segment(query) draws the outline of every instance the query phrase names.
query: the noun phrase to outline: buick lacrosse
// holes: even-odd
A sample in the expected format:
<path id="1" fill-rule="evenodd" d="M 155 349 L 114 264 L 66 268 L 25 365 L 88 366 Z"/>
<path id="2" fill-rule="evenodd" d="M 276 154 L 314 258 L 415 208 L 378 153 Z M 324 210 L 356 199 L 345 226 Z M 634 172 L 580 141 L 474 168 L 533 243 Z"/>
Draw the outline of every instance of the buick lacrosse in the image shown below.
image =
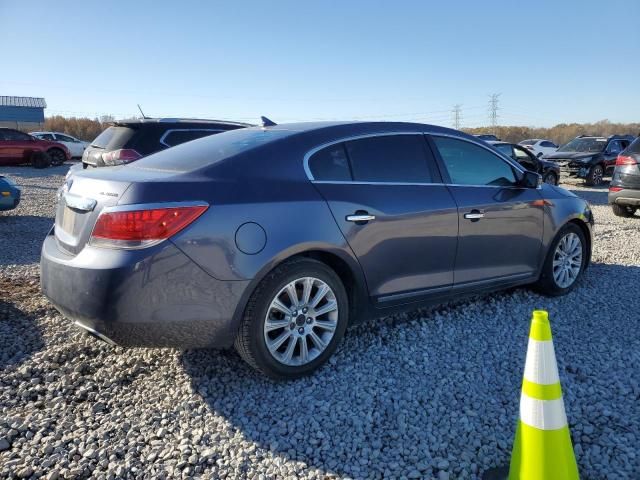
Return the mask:
<path id="1" fill-rule="evenodd" d="M 63 315 L 100 339 L 122 346 L 197 348 L 235 348 L 250 365 L 274 378 L 294 378 L 311 372 L 331 357 L 349 324 L 466 295 L 529 284 L 548 296 L 570 293 L 590 261 L 593 217 L 587 203 L 564 189 L 541 183 L 539 174 L 528 171 L 481 140 L 455 130 L 413 123 L 346 122 L 275 125 L 269 122 L 265 126 L 235 130 L 189 142 L 152 155 L 126 166 L 81 171 L 67 181 L 60 191 L 56 220 L 42 247 L 41 272 L 42 290 Z"/>

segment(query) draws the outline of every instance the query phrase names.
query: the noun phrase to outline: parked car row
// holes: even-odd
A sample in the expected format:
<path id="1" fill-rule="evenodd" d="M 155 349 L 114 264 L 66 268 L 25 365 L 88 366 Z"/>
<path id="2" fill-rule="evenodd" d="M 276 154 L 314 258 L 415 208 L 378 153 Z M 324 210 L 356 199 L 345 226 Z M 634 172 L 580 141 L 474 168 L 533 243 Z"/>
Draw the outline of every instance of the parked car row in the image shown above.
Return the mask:
<path id="1" fill-rule="evenodd" d="M 41 278 L 43 292 L 63 314 L 100 339 L 124 346 L 228 347 L 233 345 L 249 364 L 273 378 L 293 378 L 313 372 L 333 354 L 348 324 L 472 294 L 528 284 L 549 295 L 564 295 L 573 289 L 590 261 L 593 219 L 588 203 L 563 189 L 542 182 L 540 174 L 525 169 L 522 162 L 531 161 L 531 168 L 546 173 L 535 156 L 519 159 L 463 132 L 430 125 L 388 122 L 335 122 L 276 125 L 266 120 L 261 127 L 234 128 L 148 155 L 126 165 L 92 168 L 109 164 L 101 154 L 124 148 L 144 153 L 123 141 L 112 144 L 117 136 L 133 138 L 137 129 L 117 125 L 101 142 L 100 159 L 78 171 L 61 187 L 55 222 L 42 247 Z M 161 127 L 162 122 L 141 121 L 136 128 Z M 153 131 L 152 146 L 168 137 Z"/>
<path id="2" fill-rule="evenodd" d="M 36 168 L 45 168 L 51 165 L 55 166 L 60 165 L 71 158 L 71 154 L 68 148 L 64 145 L 58 142 L 40 139 L 15 129 L 5 128 L 0 128 L 0 165 L 16 165 L 29 163 Z"/>
<path id="3" fill-rule="evenodd" d="M 30 135 L 40 139 L 59 143 L 65 146 L 69 151 L 72 158 L 81 158 L 85 150 L 89 146 L 89 142 L 84 141 L 63 133 L 57 132 L 41 131 L 43 132 L 31 132 Z"/>

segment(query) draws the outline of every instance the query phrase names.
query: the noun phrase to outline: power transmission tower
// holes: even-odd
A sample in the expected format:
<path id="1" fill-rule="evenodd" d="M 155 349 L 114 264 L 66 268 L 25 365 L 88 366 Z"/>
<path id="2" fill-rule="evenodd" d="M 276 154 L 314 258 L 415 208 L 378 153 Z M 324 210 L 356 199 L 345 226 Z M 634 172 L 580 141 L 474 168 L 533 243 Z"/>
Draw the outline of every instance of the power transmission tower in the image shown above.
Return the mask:
<path id="1" fill-rule="evenodd" d="M 461 126 L 462 114 L 461 104 L 455 104 L 452 111 L 453 115 L 453 125 L 455 129 L 459 130 Z"/>
<path id="2" fill-rule="evenodd" d="M 494 134 L 497 126 L 498 115 L 499 105 L 498 107 L 499 98 L 501 94 L 497 93 L 490 96 L 489 105 L 489 115 L 490 123 L 492 127 Z"/>

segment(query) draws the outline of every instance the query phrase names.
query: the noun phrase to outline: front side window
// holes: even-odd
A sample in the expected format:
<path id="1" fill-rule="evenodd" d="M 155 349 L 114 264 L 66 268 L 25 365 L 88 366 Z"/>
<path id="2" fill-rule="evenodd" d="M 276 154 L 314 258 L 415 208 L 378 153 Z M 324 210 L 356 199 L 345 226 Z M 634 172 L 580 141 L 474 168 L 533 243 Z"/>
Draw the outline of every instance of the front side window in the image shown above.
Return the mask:
<path id="1" fill-rule="evenodd" d="M 623 150 L 619 141 L 611 141 L 607 149 L 608 153 L 613 154 L 617 154 L 621 152 Z"/>
<path id="2" fill-rule="evenodd" d="M 470 142 L 451 138 L 434 136 L 433 139 L 451 179 L 452 184 L 466 185 L 511 186 L 516 185 L 516 177 L 512 166 L 488 150 Z"/>
<path id="3" fill-rule="evenodd" d="M 516 158 L 514 156 L 513 148 L 511 145 L 507 144 L 498 144 L 493 146 L 495 148 L 503 154 L 512 158 Z"/>
<path id="4" fill-rule="evenodd" d="M 423 135 L 414 134 L 409 135 L 390 135 L 371 137 L 349 141 L 345 144 L 353 175 L 354 181 L 373 182 L 402 183 L 432 183 L 432 178 L 429 170 L 427 145 Z"/>
<path id="5" fill-rule="evenodd" d="M 343 143 L 339 143 L 325 148 L 315 153 L 309 158 L 308 165 L 314 180 L 323 181 L 348 181 L 352 180 L 349 164 Z"/>

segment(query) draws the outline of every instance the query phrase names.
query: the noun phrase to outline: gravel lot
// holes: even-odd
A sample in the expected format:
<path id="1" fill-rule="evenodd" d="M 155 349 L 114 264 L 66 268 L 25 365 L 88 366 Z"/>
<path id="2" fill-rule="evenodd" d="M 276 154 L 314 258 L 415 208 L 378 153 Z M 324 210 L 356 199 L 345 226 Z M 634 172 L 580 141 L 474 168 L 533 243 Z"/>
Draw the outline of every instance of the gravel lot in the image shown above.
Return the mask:
<path id="1" fill-rule="evenodd" d="M 252 371 L 234 352 L 178 351 L 164 349 L 128 350 L 103 344 L 77 331 L 40 296 L 37 264 L 41 242 L 53 220 L 56 191 L 69 165 L 40 171 L 25 167 L 0 168 L 24 188 L 21 207 L 0 216 L 0 478 L 183 478 L 197 476 L 208 478 L 478 478 L 485 469 L 508 463 L 516 420 L 531 310 L 541 308 L 549 309 L 571 431 L 582 478 L 638 478 L 640 467 L 640 337 L 638 322 L 640 315 L 640 217 L 625 220 L 614 216 L 606 203 L 607 188 L 587 189 L 577 184 L 565 185 L 593 203 L 596 223 L 593 263 L 579 288 L 567 298 L 547 299 L 522 288 L 432 310 L 396 316 L 350 329 L 332 362 L 312 377 L 289 383 L 272 383 Z"/>

